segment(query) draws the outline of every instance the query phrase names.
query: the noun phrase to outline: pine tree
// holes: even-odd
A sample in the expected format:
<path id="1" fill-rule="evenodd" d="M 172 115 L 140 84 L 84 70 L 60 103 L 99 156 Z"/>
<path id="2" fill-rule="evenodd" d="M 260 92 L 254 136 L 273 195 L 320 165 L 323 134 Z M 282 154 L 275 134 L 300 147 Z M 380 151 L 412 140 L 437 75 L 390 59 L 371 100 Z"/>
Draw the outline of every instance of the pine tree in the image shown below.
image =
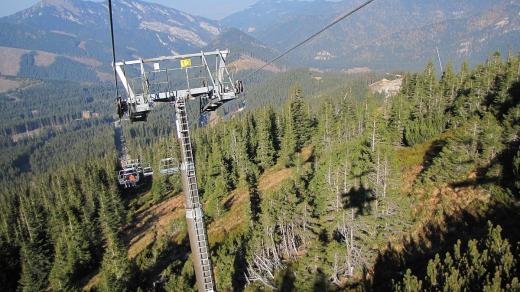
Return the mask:
<path id="1" fill-rule="evenodd" d="M 511 250 L 511 246 L 508 241 L 502 238 L 500 226 L 495 227 L 488 221 L 488 236 L 479 240 L 470 240 L 465 250 L 461 249 L 461 242 L 459 241 L 453 246 L 453 253 L 448 252 L 442 260 L 438 254 L 433 259 L 428 262 L 427 271 L 427 275 L 422 279 L 412 274 L 410 269 L 408 269 L 402 281 L 393 284 L 396 291 L 436 291 L 440 290 L 451 291 L 459 291 L 463 290 L 476 291 L 508 291 L 520 289 L 520 284 L 517 275 L 517 265 L 516 260 Z"/>
<path id="2" fill-rule="evenodd" d="M 295 151 L 299 153 L 310 137 L 310 121 L 307 110 L 306 105 L 301 94 L 301 90 L 297 85 L 292 91 L 290 99 L 290 106 L 289 106 L 291 122 L 292 131 L 294 132 L 295 144 Z"/>
<path id="3" fill-rule="evenodd" d="M 451 103 L 455 97 L 455 95 L 458 89 L 457 88 L 457 84 L 456 77 L 453 71 L 453 67 L 452 62 L 448 63 L 444 72 L 443 73 L 441 80 L 442 93 L 444 98 L 445 104 L 444 103 L 445 106 Z"/>
<path id="4" fill-rule="evenodd" d="M 224 197 L 228 194 L 228 190 L 226 184 L 226 182 L 222 176 L 218 176 L 213 180 L 214 184 L 207 191 L 207 195 L 208 195 L 206 199 L 208 203 L 206 205 L 207 209 L 207 214 L 212 217 L 219 217 L 224 211 L 223 201 Z"/>
<path id="5" fill-rule="evenodd" d="M 51 266 L 51 250 L 50 239 L 45 226 L 46 221 L 44 209 L 36 203 L 31 195 L 28 189 L 25 194 L 21 196 L 20 217 L 20 226 L 22 230 L 24 238 L 21 244 L 21 263 L 22 271 L 20 281 L 21 288 L 25 291 L 38 291 L 45 290 L 48 286 L 48 277 Z"/>
<path id="6" fill-rule="evenodd" d="M 128 259 L 126 250 L 115 235 L 111 234 L 107 234 L 107 245 L 101 266 L 101 280 L 99 285 L 100 291 L 128 291 L 130 282 L 132 277 L 130 264 Z"/>
<path id="7" fill-rule="evenodd" d="M 520 190 L 520 149 L 519 149 L 514 157 L 513 162 L 513 171 L 515 175 L 515 182 L 514 182 L 517 189 L 518 190 Z"/>
<path id="8" fill-rule="evenodd" d="M 287 167 L 293 166 L 294 161 L 293 161 L 295 153 L 297 148 L 296 143 L 297 139 L 295 133 L 293 129 L 293 124 L 291 118 L 286 114 L 284 118 L 283 135 L 281 143 L 280 158 L 281 162 Z"/>
<path id="9" fill-rule="evenodd" d="M 272 166 L 276 163 L 276 149 L 275 149 L 277 137 L 276 138 L 276 133 L 275 114 L 271 107 L 261 112 L 259 120 L 257 124 L 258 128 L 258 141 L 257 158 L 259 165 L 264 171 L 268 168 Z"/>
<path id="10" fill-rule="evenodd" d="M 0 257 L 2 260 L 2 265 L 0 265 L 0 286 L 7 291 L 15 291 L 17 286 L 17 282 L 20 274 L 20 253 L 19 248 L 13 244 L 7 241 L 0 232 Z"/>
<path id="11" fill-rule="evenodd" d="M 261 200 L 260 193 L 258 189 L 258 178 L 259 172 L 257 168 L 254 164 L 250 163 L 247 172 L 247 182 L 249 190 L 249 211 L 251 224 L 254 224 L 258 223 L 262 210 L 261 209 Z"/>
<path id="12" fill-rule="evenodd" d="M 121 230 L 125 222 L 125 215 L 120 196 L 112 189 L 106 189 L 100 193 L 100 218 L 102 225 L 102 232 L 104 236 L 106 247 L 104 250 L 103 259 L 101 265 L 101 280 L 99 287 L 101 291 L 127 291 L 132 277 L 130 263 L 127 256 L 127 252 L 121 241 L 120 236 Z M 100 177 L 102 181 L 108 178 L 102 171 Z M 104 186 L 109 187 L 107 180 Z"/>
<path id="13" fill-rule="evenodd" d="M 52 289 L 61 290 L 66 290 L 75 289 L 78 282 L 81 278 L 87 267 L 91 263 L 92 257 L 90 250 L 91 246 L 85 232 L 74 218 L 69 218 L 69 225 L 64 227 L 59 238 L 55 244 L 55 254 L 53 266 L 50 275 L 50 281 Z"/>
<path id="14" fill-rule="evenodd" d="M 50 252 L 48 250 L 48 245 L 41 240 L 37 240 L 39 241 L 23 243 L 21 247 L 22 261 L 22 271 L 20 280 L 20 284 L 22 291 L 41 291 L 48 288 L 48 276 L 51 264 Z"/>
<path id="15" fill-rule="evenodd" d="M 503 150 L 504 146 L 502 142 L 502 138 L 503 132 L 502 128 L 498 122 L 492 114 L 486 113 L 483 119 L 479 123 L 482 129 L 479 133 L 478 144 L 479 151 L 482 157 L 486 163 L 491 163 L 492 160 Z"/>
<path id="16" fill-rule="evenodd" d="M 172 276 L 165 286 L 165 290 L 171 292 L 181 291 L 194 292 L 196 291 L 195 287 L 195 274 L 191 254 L 185 262 L 182 268 L 180 275 L 174 274 Z"/>

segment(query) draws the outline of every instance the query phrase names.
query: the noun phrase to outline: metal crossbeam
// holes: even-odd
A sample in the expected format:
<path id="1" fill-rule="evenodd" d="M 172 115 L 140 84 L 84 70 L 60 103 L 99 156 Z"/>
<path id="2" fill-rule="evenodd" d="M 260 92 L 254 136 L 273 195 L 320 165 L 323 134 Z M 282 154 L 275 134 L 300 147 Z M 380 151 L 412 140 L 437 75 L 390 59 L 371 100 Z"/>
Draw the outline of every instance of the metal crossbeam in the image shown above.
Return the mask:
<path id="1" fill-rule="evenodd" d="M 214 111 L 223 104 L 236 98 L 243 89 L 241 82 L 234 82 L 226 65 L 226 60 L 229 50 L 204 52 L 192 54 L 178 55 L 118 62 L 114 64 L 116 72 L 128 96 L 121 98 L 120 111 L 123 114 L 127 113 L 132 121 L 146 120 L 148 114 L 153 108 L 155 102 L 171 102 L 184 97 L 191 99 L 200 98 L 201 112 Z M 214 58 L 214 62 L 209 59 Z"/>
<path id="2" fill-rule="evenodd" d="M 229 54 L 229 50 L 214 50 L 216 51 L 205 52 L 190 54 L 179 55 L 169 56 L 165 56 L 153 58 L 143 59 L 128 61 L 116 62 L 116 66 L 131 65 L 139 64 L 144 63 L 153 63 L 170 60 L 177 60 L 190 58 L 206 56 L 225 55 Z"/>

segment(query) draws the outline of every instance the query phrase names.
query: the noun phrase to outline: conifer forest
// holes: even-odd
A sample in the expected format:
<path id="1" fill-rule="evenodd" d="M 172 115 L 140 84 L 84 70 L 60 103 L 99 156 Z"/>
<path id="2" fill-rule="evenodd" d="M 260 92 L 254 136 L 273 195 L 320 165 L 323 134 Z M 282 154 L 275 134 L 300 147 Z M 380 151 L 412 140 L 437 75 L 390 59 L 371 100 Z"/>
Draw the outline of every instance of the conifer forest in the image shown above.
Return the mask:
<path id="1" fill-rule="evenodd" d="M 330 73 L 322 82 L 336 85 L 321 91 L 305 88 L 310 75 L 307 71 L 286 72 L 276 85 L 286 90 L 285 95 L 269 97 L 272 102 L 231 114 L 226 112 L 216 126 L 194 127 L 193 135 L 198 183 L 204 207 L 218 291 L 341 291 L 345 290 L 408 291 L 468 290 L 509 291 L 520 289 L 518 274 L 519 262 L 520 116 L 520 57 L 493 55 L 483 64 L 470 69 L 465 63 L 458 70 L 449 65 L 439 74 L 430 62 L 421 73 L 404 73 L 402 89 L 393 96 L 371 93 L 367 85 L 375 76 L 368 75 L 347 80 Z M 21 101 L 15 118 L 2 121 L 2 147 L 9 150 L 2 155 L 2 189 L 0 193 L 0 284 L 6 291 L 71 290 L 120 291 L 194 291 L 195 279 L 187 238 L 179 175 L 156 177 L 135 190 L 118 189 L 114 170 L 117 154 L 107 106 L 110 89 L 69 83 L 66 90 L 46 81 L 25 91 L 48 91 L 46 97 L 37 96 Z M 172 113 L 166 104 L 144 124 L 129 122 L 124 131 L 130 152 L 155 165 L 162 156 L 179 156 L 179 146 L 167 121 Z M 49 113 L 25 114 L 28 108 L 37 108 L 44 97 L 55 103 L 65 95 L 89 97 L 65 102 Z M 77 120 L 73 113 L 86 106 L 101 113 L 101 119 L 88 121 Z M 15 133 L 24 133 L 40 128 L 38 136 L 15 143 L 5 138 Z M 268 76 L 258 87 L 273 85 Z M 247 100 L 254 100 L 254 89 Z M 2 104 L 10 102 L 4 94 Z"/>

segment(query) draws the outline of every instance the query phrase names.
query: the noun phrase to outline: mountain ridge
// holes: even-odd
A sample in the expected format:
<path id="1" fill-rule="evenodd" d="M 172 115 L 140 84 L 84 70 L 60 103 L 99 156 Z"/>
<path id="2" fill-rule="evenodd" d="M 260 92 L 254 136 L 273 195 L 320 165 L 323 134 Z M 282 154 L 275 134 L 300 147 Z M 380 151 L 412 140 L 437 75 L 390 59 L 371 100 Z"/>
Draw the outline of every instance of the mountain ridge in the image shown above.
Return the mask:
<path id="1" fill-rule="evenodd" d="M 194 16 L 178 10 L 157 4 L 135 0 L 129 1 L 117 0 L 113 2 L 114 28 L 116 32 L 116 38 L 123 55 L 128 54 L 128 46 L 132 45 L 136 49 L 140 49 L 142 38 L 139 34 L 145 32 L 154 34 L 155 40 L 160 46 L 170 45 L 172 50 L 183 51 L 208 45 L 206 39 L 219 34 L 221 28 L 217 22 L 198 16 Z M 80 36 L 88 40 L 100 39 L 104 42 L 109 41 L 108 28 L 108 11 L 105 3 L 76 0 L 42 0 L 30 8 L 0 19 L 1 22 L 26 25 L 71 37 Z M 154 45 L 150 50 L 158 50 Z"/>
<path id="2" fill-rule="evenodd" d="M 376 1 L 349 19 L 339 24 L 277 62 L 271 71 L 278 71 L 277 67 L 308 67 L 326 71 L 352 72 L 361 68 L 365 71 L 419 70 L 422 64 L 432 60 L 442 63 L 452 62 L 456 65 L 466 60 L 473 64 L 484 61 L 493 51 L 518 52 L 520 42 L 520 21 L 516 15 L 520 10 L 520 4 L 505 0 L 493 2 L 464 0 L 455 2 L 444 0 L 431 3 L 402 0 L 388 0 L 386 7 Z M 288 1 L 266 0 L 257 2 L 244 10 L 217 21 L 189 14 L 173 8 L 137 0 L 115 0 L 113 4 L 117 58 L 126 60 L 217 49 L 231 49 L 230 61 L 242 59 L 248 66 L 266 62 L 321 28 L 337 16 L 340 11 L 347 11 L 362 1 Z M 0 60 L 0 74 L 9 75 L 13 72 L 1 69 L 21 67 L 19 77 L 60 79 L 65 78 L 77 81 L 97 81 L 107 79 L 111 71 L 111 46 L 108 28 L 108 9 L 105 3 L 77 0 L 42 0 L 33 6 L 9 16 L 0 18 L 0 47 L 11 48 L 10 53 Z M 60 62 L 41 67 L 36 59 L 43 54 L 57 55 L 52 58 Z M 59 71 L 73 72 L 65 74 Z"/>
<path id="3" fill-rule="evenodd" d="M 111 51 L 107 6 L 103 3 L 75 0 L 42 0 L 33 6 L 9 16 L 0 18 L 0 46 L 32 51 L 41 51 L 65 57 L 92 58 L 103 64 L 94 70 L 110 73 Z M 201 50 L 220 34 L 221 28 L 218 22 L 153 3 L 134 0 L 130 1 L 116 0 L 113 4 L 117 57 L 121 59 L 130 59 L 192 52 Z M 75 71 L 93 70 L 92 66 L 74 62 L 70 66 L 75 67 Z M 18 63 L 23 65 L 23 59 L 4 59 L 3 62 Z M 47 72 L 46 77 L 58 77 L 57 72 Z M 27 70 L 37 71 L 46 68 L 34 67 Z M 26 77 L 42 77 L 30 74 Z"/>
<path id="4" fill-rule="evenodd" d="M 105 3 L 79 0 L 42 0 L 31 7 L 0 19 L 0 47 L 10 48 L 3 51 L 8 55 L 0 60 L 0 74 L 17 76 L 33 78 L 70 79 L 77 81 L 85 81 L 110 80 L 111 47 L 108 18 L 108 8 Z M 203 50 L 232 49 L 231 61 L 238 60 L 243 55 L 250 55 L 261 60 L 272 58 L 276 52 L 252 37 L 238 30 L 223 27 L 219 22 L 154 3 L 150 3 L 137 0 L 114 0 L 113 5 L 114 24 L 117 59 L 134 59 L 186 53 Z M 88 72 L 87 80 L 76 78 L 76 74 L 65 75 L 56 67 L 42 66 L 38 59 L 42 55 L 52 56 L 52 60 L 61 60 L 61 65 L 78 72 L 77 76 L 86 76 L 80 72 Z"/>
<path id="5" fill-rule="evenodd" d="M 350 18 L 335 26 L 293 53 L 288 59 L 289 63 L 310 67 L 318 67 L 323 69 L 342 70 L 357 67 L 369 67 L 376 70 L 416 70 L 423 64 L 431 60 L 437 60 L 436 46 L 439 50 L 441 59 L 459 64 L 467 59 L 472 65 L 481 62 L 494 51 L 505 53 L 510 49 L 514 52 L 520 50 L 520 22 L 517 15 L 520 11 L 520 4 L 508 0 L 491 1 L 437 1 L 431 2 L 403 0 L 391 0 L 384 2 L 374 2 Z M 352 9 L 363 1 L 267 1 L 260 1 L 243 11 L 231 15 L 222 20 L 223 25 L 236 27 L 265 43 L 279 50 L 285 49 L 314 33 L 340 15 Z"/>

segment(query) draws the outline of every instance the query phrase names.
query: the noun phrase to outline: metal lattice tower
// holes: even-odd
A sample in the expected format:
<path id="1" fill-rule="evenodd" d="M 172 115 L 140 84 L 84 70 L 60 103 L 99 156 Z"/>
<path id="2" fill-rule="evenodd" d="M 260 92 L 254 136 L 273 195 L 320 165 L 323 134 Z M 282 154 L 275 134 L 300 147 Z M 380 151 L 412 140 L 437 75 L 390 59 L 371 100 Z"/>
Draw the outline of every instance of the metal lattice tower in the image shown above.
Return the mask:
<path id="1" fill-rule="evenodd" d="M 146 121 L 148 113 L 153 110 L 156 102 L 164 102 L 173 103 L 175 107 L 177 136 L 181 146 L 181 172 L 185 197 L 186 217 L 195 273 L 199 291 L 215 291 L 215 283 L 210 254 L 207 232 L 204 221 L 204 215 L 198 191 L 193 148 L 191 141 L 187 108 L 187 101 L 198 98 L 201 112 L 214 111 L 226 102 L 236 99 L 243 90 L 242 81 L 234 82 L 226 66 L 226 58 L 229 51 L 214 51 L 185 55 L 180 55 L 115 63 L 116 72 L 125 89 L 127 96 L 118 100 L 118 113 L 122 116 L 128 116 L 131 121 Z M 160 173 L 171 174 L 175 168 L 170 168 Z M 214 62 L 209 60 L 214 57 Z M 169 161 L 168 158 L 161 161 Z"/>
<path id="2" fill-rule="evenodd" d="M 212 266 L 209 251 L 209 247 L 207 233 L 204 222 L 204 217 L 197 186 L 197 182 L 194 159 L 187 114 L 185 100 L 181 99 L 176 101 L 177 133 L 181 146 L 182 163 L 181 168 L 184 189 L 186 194 L 185 198 L 186 216 L 190 241 L 191 250 L 193 255 L 193 260 L 196 276 L 199 286 L 203 286 L 203 291 L 214 291 L 214 279 Z"/>

